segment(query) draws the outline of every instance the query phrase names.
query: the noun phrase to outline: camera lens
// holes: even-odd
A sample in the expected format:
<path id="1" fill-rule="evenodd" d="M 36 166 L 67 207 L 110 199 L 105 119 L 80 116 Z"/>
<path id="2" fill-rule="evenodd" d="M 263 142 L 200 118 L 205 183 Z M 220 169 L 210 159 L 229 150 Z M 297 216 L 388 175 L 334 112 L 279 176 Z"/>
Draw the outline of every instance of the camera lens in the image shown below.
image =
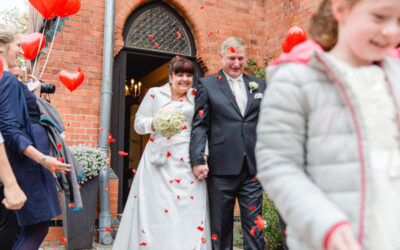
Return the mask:
<path id="1" fill-rule="evenodd" d="M 51 94 L 55 93 L 56 88 L 55 85 L 44 83 L 42 81 L 41 88 L 41 93 L 44 93 Z"/>

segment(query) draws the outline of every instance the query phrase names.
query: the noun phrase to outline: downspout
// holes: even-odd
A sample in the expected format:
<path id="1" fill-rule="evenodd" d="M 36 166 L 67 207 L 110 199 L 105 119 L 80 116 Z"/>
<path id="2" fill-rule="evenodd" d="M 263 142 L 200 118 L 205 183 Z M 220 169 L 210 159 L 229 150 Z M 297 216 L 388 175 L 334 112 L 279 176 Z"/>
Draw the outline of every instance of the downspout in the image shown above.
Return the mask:
<path id="1" fill-rule="evenodd" d="M 105 0 L 105 12 L 104 31 L 103 54 L 103 65 L 102 82 L 101 99 L 100 122 L 100 127 L 104 128 L 99 135 L 99 144 L 100 150 L 104 152 L 108 155 L 109 150 L 108 139 L 108 133 L 110 125 L 111 106 L 112 96 L 113 51 L 114 43 L 114 22 L 115 0 Z M 113 240 L 110 232 L 107 232 L 106 228 L 111 228 L 111 221 L 110 204 L 108 188 L 109 184 L 108 177 L 108 169 L 100 171 L 99 178 L 100 205 L 99 224 L 99 243 L 104 244 L 111 244 Z"/>

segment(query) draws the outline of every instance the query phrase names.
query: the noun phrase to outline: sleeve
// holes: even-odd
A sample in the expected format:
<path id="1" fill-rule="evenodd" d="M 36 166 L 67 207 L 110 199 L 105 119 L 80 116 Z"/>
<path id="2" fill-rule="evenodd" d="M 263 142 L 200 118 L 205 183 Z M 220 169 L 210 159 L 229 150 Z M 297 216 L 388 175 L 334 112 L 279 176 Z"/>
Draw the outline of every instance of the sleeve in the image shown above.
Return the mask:
<path id="1" fill-rule="evenodd" d="M 0 132 L 0 143 L 1 145 L 4 141 L 4 140 L 2 136 Z"/>
<path id="2" fill-rule="evenodd" d="M 297 76 L 286 67 L 279 71 L 269 80 L 269 84 L 262 102 L 259 120 L 257 128 L 256 158 L 258 171 L 257 175 L 266 191 L 273 201 L 286 222 L 303 239 L 313 243 L 316 249 L 322 249 L 330 236 L 332 231 L 348 219 L 344 212 L 335 205 L 318 186 L 314 184 L 306 172 L 305 167 L 307 114 L 308 116 L 305 97 L 300 85 L 296 85 Z"/>
<path id="3" fill-rule="evenodd" d="M 192 129 L 191 136 L 190 145 L 189 149 L 191 162 L 192 166 L 206 163 L 204 156 L 208 151 L 208 146 L 207 142 L 209 125 L 209 102 L 207 92 L 203 85 L 203 79 L 200 79 L 198 83 L 198 88 L 195 97 L 195 111 L 193 119 Z"/>
<path id="4" fill-rule="evenodd" d="M 32 144 L 32 141 L 19 122 L 20 118 L 24 116 L 23 110 L 24 110 L 25 99 L 18 84 L 17 79 L 13 79 L 9 76 L 4 77 L 4 74 L 0 86 L 0 130 L 4 138 L 6 147 L 11 148 L 15 152 L 22 154 L 22 151 L 27 147 Z"/>
<path id="5" fill-rule="evenodd" d="M 152 113 L 153 108 L 155 95 L 154 97 L 154 89 L 151 88 L 146 94 L 140 105 L 140 106 L 136 114 L 134 125 L 134 128 L 137 133 L 141 135 L 148 134 L 155 132 L 152 130 L 153 112 Z"/>

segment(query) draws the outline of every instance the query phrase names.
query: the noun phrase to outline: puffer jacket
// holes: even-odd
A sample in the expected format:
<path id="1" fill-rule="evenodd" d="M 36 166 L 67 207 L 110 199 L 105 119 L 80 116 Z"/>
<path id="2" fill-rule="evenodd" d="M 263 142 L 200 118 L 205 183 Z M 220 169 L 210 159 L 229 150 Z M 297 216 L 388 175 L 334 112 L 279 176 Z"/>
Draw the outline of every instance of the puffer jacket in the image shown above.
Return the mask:
<path id="1" fill-rule="evenodd" d="M 333 230 L 348 222 L 364 250 L 368 249 L 368 236 L 370 224 L 372 195 L 371 165 L 369 156 L 366 129 L 355 95 L 343 76 L 331 61 L 330 57 L 322 52 L 314 52 L 310 60 L 304 60 L 303 55 L 297 58 L 300 63 L 288 62 L 268 68 L 268 86 L 262 103 L 257 131 L 256 155 L 258 171 L 257 175 L 270 198 L 274 201 L 279 212 L 287 223 L 287 242 L 290 250 L 325 249 Z M 393 89 L 396 100 L 400 105 L 400 61 L 386 56 L 381 65 Z"/>

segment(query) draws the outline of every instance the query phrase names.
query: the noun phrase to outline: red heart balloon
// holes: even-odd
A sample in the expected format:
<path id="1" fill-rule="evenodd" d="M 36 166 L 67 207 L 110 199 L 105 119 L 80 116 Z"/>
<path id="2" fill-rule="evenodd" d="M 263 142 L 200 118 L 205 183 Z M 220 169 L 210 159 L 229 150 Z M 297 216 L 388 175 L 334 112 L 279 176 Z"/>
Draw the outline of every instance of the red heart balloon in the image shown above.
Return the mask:
<path id="1" fill-rule="evenodd" d="M 0 61 L 0 80 L 1 80 L 3 73 L 3 64 L 1 60 Z"/>
<path id="2" fill-rule="evenodd" d="M 29 0 L 29 1 L 32 5 L 44 18 L 49 19 L 53 18 L 59 10 L 64 8 L 64 7 L 67 2 L 67 0 Z"/>
<path id="3" fill-rule="evenodd" d="M 288 31 L 285 39 L 282 45 L 282 50 L 286 53 L 290 52 L 292 49 L 292 48 L 301 43 L 307 40 L 307 35 L 305 31 L 301 27 L 297 26 L 292 26 Z"/>
<path id="4" fill-rule="evenodd" d="M 33 33 L 29 35 L 22 35 L 21 40 L 21 46 L 24 52 L 24 57 L 29 60 L 33 60 L 44 47 L 46 42 L 46 38 L 40 33 Z M 43 37 L 41 43 L 40 42 L 40 41 L 42 36 Z M 39 43 L 40 43 L 40 48 L 39 47 Z"/>
<path id="5" fill-rule="evenodd" d="M 59 9 L 56 14 L 58 16 L 61 18 L 64 18 L 68 16 L 76 14 L 80 9 L 81 5 L 81 0 L 67 0 L 66 4 L 63 9 Z"/>
<path id="6" fill-rule="evenodd" d="M 78 71 L 74 72 L 70 72 L 65 70 L 61 70 L 59 74 L 59 79 L 71 92 L 81 85 L 84 79 L 84 74 L 82 73 L 80 68 L 78 68 Z"/>

